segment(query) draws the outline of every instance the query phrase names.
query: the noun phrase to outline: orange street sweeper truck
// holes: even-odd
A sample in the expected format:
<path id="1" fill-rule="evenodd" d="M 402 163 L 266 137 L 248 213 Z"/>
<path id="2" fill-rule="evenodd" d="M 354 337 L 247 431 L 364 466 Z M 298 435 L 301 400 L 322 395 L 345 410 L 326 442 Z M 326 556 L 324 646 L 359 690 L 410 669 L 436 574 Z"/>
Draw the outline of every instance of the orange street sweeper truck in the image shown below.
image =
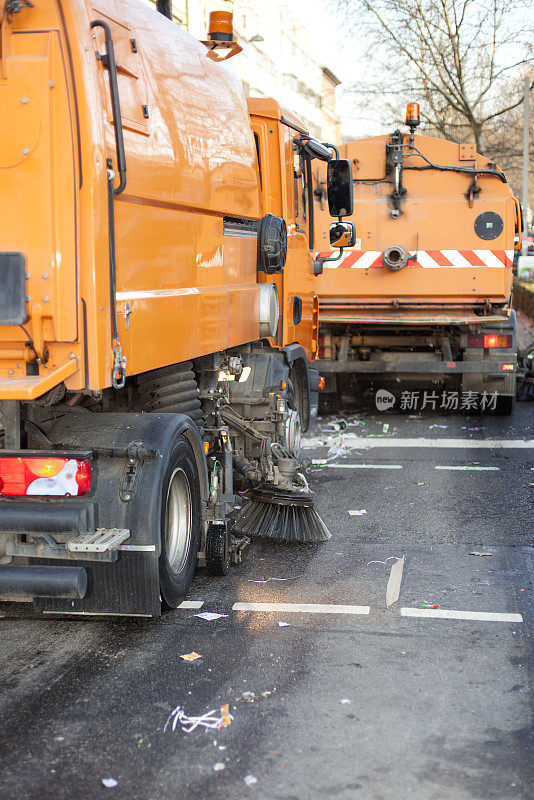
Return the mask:
<path id="1" fill-rule="evenodd" d="M 450 408 L 494 406 L 499 412 L 510 413 L 514 405 L 516 372 L 516 340 L 515 313 L 510 307 L 514 242 L 520 227 L 520 209 L 501 170 L 468 144 L 457 144 L 433 137 L 414 135 L 419 121 L 419 105 L 409 103 L 406 120 L 411 132 L 364 138 L 344 144 L 339 151 L 353 166 L 355 241 L 337 257 L 328 244 L 347 234 L 338 224 L 328 225 L 322 166 L 314 166 L 315 189 L 317 265 L 320 320 L 319 370 L 327 381 L 325 399 L 333 400 L 343 387 L 354 391 L 369 385 L 398 387 L 400 378 L 404 388 L 424 381 L 433 400 L 433 407 Z M 418 395 L 410 393 L 414 404 Z"/>
<path id="2" fill-rule="evenodd" d="M 187 593 L 197 562 L 222 575 L 244 556 L 250 534 L 297 541 L 323 541 L 329 534 L 316 512 L 298 461 L 300 429 L 308 424 L 319 375 L 309 367 L 317 348 L 317 306 L 314 302 L 314 269 L 308 236 L 295 215 L 294 154 L 310 179 L 312 158 L 328 159 L 332 194 L 347 208 L 353 187 L 349 163 L 332 158 L 332 150 L 309 137 L 299 120 L 266 100 L 248 110 L 240 82 L 223 61 L 239 51 L 231 30 L 231 14 L 213 13 L 208 41 L 198 43 L 164 16 L 134 0 L 5 0 L 1 1 L 0 100 L 4 122 L 0 136 L 0 273 L 2 281 L 0 300 L 0 598 L 32 600 L 36 609 L 50 613 L 158 615 L 162 604 L 177 606 Z M 233 519 L 246 489 L 253 497 Z"/>

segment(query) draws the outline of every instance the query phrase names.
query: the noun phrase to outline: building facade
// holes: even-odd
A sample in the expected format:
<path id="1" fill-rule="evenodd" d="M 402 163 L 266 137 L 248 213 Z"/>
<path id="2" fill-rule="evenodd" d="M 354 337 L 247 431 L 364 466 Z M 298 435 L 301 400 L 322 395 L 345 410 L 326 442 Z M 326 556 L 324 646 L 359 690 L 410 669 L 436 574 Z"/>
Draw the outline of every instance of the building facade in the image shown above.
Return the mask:
<path id="1" fill-rule="evenodd" d="M 280 104 L 297 114 L 305 122 L 312 136 L 337 144 L 340 140 L 340 119 L 336 112 L 335 91 L 340 82 L 330 69 L 314 55 L 310 33 L 285 0 L 271 0 L 267 6 L 260 0 L 172 0 L 173 19 L 196 38 L 203 39 L 207 37 L 209 13 L 215 10 L 233 11 L 235 36 L 244 51 L 230 62 L 240 75 L 246 96 L 276 98 Z M 148 4 L 155 5 L 155 0 L 142 0 Z"/>

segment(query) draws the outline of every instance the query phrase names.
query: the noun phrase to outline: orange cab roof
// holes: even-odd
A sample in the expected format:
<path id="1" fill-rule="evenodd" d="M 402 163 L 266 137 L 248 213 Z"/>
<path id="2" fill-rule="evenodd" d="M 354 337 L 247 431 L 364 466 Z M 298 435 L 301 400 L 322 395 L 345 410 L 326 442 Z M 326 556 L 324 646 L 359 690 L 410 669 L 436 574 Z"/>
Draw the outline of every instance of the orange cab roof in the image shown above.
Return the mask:
<path id="1" fill-rule="evenodd" d="M 273 98 L 247 98 L 247 102 L 249 113 L 254 115 L 282 121 L 299 131 L 303 133 L 308 133 L 306 124 L 294 113 L 285 109 Z"/>

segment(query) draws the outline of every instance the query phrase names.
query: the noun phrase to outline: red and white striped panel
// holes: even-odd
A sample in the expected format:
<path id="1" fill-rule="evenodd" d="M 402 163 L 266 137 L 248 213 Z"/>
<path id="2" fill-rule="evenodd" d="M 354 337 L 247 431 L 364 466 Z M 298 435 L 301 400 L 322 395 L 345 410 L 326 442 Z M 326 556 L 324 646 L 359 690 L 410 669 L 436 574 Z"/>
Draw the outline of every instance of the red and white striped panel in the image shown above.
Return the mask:
<path id="1" fill-rule="evenodd" d="M 417 251 L 417 260 L 409 262 L 409 267 L 429 268 L 452 267 L 461 267 L 465 268 L 484 267 L 502 268 L 511 266 L 513 259 L 513 250 L 439 250 Z M 341 259 L 337 261 L 324 263 L 324 269 L 363 269 L 384 268 L 382 260 L 382 252 L 345 249 Z M 326 257 L 335 256 L 339 251 L 318 252 L 318 256 Z M 410 251 L 411 257 L 415 256 L 416 251 Z"/>

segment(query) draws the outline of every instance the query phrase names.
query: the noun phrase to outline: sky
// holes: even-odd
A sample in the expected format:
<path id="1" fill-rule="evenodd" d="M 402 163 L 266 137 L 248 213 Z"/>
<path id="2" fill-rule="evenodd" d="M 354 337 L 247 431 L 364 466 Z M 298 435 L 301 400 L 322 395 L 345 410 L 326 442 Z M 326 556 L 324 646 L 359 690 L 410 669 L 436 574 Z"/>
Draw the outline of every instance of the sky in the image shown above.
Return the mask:
<path id="1" fill-rule="evenodd" d="M 325 0 L 294 0 L 292 6 L 296 15 L 305 20 L 311 37 L 313 51 L 315 59 L 331 69 L 342 82 L 336 91 L 336 107 L 342 121 L 342 135 L 356 138 L 383 133 L 385 129 L 379 118 L 379 113 L 373 113 L 372 109 L 359 106 L 346 90 L 348 86 L 357 82 L 357 76 L 365 71 L 367 60 L 362 44 L 343 32 L 341 18 L 332 9 L 333 3 L 329 3 Z M 318 54 L 322 51 L 326 54 L 323 58 Z"/>

